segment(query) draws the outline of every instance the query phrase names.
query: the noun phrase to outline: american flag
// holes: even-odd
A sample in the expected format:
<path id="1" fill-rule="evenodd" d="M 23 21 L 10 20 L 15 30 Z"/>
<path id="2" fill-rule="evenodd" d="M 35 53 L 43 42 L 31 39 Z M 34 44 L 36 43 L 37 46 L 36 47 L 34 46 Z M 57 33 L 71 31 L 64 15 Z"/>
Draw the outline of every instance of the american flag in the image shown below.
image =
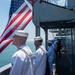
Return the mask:
<path id="1" fill-rule="evenodd" d="M 18 30 L 23 30 L 32 19 L 32 11 L 24 0 L 11 0 L 11 3 L 9 15 L 9 19 L 8 24 L 7 24 L 5 29 L 1 36 L 0 37 L 0 52 L 1 52 L 5 49 L 7 45 L 11 43 L 12 39 L 12 37 L 15 31 Z"/>

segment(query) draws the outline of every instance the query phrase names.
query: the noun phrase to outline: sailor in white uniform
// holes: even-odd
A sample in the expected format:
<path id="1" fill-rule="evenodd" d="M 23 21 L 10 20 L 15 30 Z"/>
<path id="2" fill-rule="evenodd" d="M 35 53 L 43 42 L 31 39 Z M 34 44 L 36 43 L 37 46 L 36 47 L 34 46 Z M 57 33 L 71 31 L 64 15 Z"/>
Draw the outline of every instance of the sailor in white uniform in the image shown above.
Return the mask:
<path id="1" fill-rule="evenodd" d="M 52 44 L 54 51 L 54 63 L 56 63 L 56 58 L 57 46 L 57 41 L 55 39 L 53 44 Z"/>
<path id="2" fill-rule="evenodd" d="M 53 70 L 53 66 L 54 54 L 54 49 L 52 45 L 53 42 L 49 41 L 51 40 L 47 40 L 48 46 L 48 55 L 47 53 L 48 57 L 49 67 L 50 71 L 50 75 L 53 75 L 52 70 Z"/>
<path id="3" fill-rule="evenodd" d="M 33 60 L 34 62 L 33 63 L 34 75 L 44 75 L 46 70 L 46 60 L 47 56 L 46 53 L 47 55 L 47 50 L 45 48 L 42 44 L 43 40 L 40 36 L 38 36 L 34 38 L 34 43 L 37 48 L 36 52 L 35 53 L 35 58 Z"/>
<path id="4" fill-rule="evenodd" d="M 10 75 L 33 75 L 32 63 L 33 61 L 32 60 L 32 56 L 33 54 L 30 48 L 26 45 L 26 41 L 28 36 L 28 33 L 24 33 L 26 32 L 22 30 L 18 30 L 17 33 L 16 31 L 13 37 L 13 43 L 12 44 L 16 46 L 18 48 L 17 53 L 16 51 L 12 57 L 12 65 L 11 70 L 9 74 Z"/>
<path id="5" fill-rule="evenodd" d="M 54 40 L 53 47 L 56 52 L 57 50 L 57 40 Z"/>

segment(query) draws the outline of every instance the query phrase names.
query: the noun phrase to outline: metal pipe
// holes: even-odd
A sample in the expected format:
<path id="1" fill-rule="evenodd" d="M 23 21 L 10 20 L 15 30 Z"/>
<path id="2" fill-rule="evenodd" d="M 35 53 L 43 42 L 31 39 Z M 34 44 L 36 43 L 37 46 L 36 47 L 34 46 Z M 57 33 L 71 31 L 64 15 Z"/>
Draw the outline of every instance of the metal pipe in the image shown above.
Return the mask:
<path id="1" fill-rule="evenodd" d="M 46 46 L 45 44 L 47 50 L 47 46 L 48 34 L 48 29 L 44 29 L 45 31 L 45 42 Z"/>
<path id="2" fill-rule="evenodd" d="M 72 62 L 71 67 L 71 71 L 73 71 L 73 39 L 72 28 L 71 29 L 71 43 L 72 55 Z"/>

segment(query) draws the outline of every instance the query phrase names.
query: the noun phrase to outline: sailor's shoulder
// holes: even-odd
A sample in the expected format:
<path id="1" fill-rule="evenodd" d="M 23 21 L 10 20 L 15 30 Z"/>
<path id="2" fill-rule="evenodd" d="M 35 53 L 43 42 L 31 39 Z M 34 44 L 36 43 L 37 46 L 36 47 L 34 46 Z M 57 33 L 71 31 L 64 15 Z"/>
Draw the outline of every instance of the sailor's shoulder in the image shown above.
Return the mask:
<path id="1" fill-rule="evenodd" d="M 31 50 L 29 46 L 27 45 L 25 46 L 21 49 L 27 50 Z"/>
<path id="2" fill-rule="evenodd" d="M 12 57 L 14 58 L 15 57 L 20 57 L 18 58 L 25 57 L 25 54 L 21 49 L 19 50 L 18 51 L 14 53 Z"/>

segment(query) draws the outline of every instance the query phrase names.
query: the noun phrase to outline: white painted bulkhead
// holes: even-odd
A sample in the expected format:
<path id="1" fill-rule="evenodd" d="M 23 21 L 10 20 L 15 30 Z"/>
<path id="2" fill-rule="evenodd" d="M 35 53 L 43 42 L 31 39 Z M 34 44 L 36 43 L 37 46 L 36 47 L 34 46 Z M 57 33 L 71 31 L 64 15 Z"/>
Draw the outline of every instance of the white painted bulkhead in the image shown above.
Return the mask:
<path id="1" fill-rule="evenodd" d="M 75 10 L 75 0 L 67 0 L 68 8 L 70 8 L 74 10 Z"/>
<path id="2" fill-rule="evenodd" d="M 48 22 L 57 21 L 62 21 L 75 20 L 75 11 L 65 8 L 64 8 L 60 6 L 49 3 L 45 2 L 40 3 L 40 0 L 38 0 L 34 3 L 33 10 L 33 21 L 35 24 L 35 25 L 40 22 L 46 22 L 50 21 Z"/>

